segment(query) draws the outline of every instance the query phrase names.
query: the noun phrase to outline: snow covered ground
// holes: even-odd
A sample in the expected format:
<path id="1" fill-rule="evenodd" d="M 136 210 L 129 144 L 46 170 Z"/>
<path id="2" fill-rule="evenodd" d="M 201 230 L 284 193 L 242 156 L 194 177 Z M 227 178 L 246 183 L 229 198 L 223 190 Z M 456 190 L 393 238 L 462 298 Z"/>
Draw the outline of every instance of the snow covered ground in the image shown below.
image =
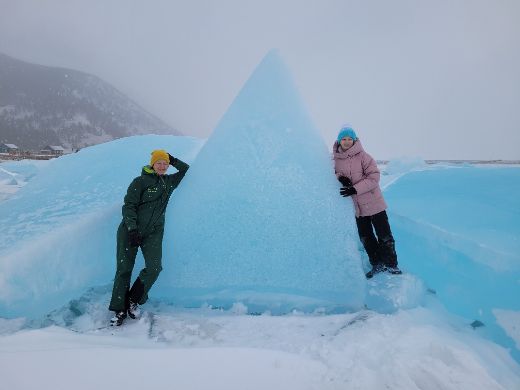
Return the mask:
<path id="1" fill-rule="evenodd" d="M 199 389 L 408 389 L 517 389 L 520 382 L 519 366 L 503 348 L 480 337 L 462 320 L 437 309 L 418 307 L 387 315 L 368 310 L 341 315 L 314 315 L 295 313 L 279 316 L 263 315 L 255 316 L 244 314 L 246 308 L 239 304 L 227 311 L 209 309 L 179 309 L 156 302 L 148 304 L 140 320 L 131 320 L 120 329 L 95 329 L 107 323 L 108 287 L 85 297 L 83 309 L 87 311 L 65 324 L 66 309 L 50 316 L 47 320 L 59 324 L 42 328 L 29 329 L 18 320 L 0 322 L 0 328 L 6 334 L 0 338 L 0 361 L 3 388 L 12 389 L 71 389 L 114 388 L 141 389 L 144 385 L 159 388 Z"/>

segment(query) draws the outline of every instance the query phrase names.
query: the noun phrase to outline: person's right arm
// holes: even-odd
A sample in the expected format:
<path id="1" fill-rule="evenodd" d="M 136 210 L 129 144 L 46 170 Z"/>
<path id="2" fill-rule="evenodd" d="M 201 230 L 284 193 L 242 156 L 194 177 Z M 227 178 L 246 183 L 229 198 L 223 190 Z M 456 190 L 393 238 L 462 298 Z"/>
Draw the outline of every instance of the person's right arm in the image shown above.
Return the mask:
<path id="1" fill-rule="evenodd" d="M 122 210 L 123 220 L 126 226 L 128 231 L 135 230 L 137 229 L 137 212 L 138 208 L 141 198 L 141 181 L 139 177 L 134 179 L 128 188 L 127 193 L 124 199 L 124 204 Z"/>

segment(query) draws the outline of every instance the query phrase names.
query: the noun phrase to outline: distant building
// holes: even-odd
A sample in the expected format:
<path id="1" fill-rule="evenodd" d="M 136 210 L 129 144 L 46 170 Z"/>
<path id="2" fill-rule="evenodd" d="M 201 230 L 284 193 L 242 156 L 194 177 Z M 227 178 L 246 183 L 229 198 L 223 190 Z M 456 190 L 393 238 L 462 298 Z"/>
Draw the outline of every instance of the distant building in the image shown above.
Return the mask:
<path id="1" fill-rule="evenodd" d="M 52 146 L 50 145 L 40 150 L 40 154 L 54 156 L 59 156 L 63 155 L 65 151 L 63 147 L 59 146 Z"/>
<path id="2" fill-rule="evenodd" d="M 13 155 L 19 154 L 20 152 L 19 148 L 16 145 L 12 144 L 8 144 L 0 143 L 0 153 L 5 153 Z"/>

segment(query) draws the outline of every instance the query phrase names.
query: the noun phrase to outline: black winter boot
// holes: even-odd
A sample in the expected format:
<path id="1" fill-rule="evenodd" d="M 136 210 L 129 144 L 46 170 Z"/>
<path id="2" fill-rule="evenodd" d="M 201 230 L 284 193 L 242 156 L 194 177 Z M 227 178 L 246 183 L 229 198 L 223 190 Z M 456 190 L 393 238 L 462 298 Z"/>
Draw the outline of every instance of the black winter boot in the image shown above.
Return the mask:
<path id="1" fill-rule="evenodd" d="M 141 279 L 138 277 L 133 284 L 128 294 L 128 307 L 127 311 L 130 318 L 135 319 L 140 316 L 139 303 L 143 297 L 144 291 L 144 285 Z"/>
<path id="2" fill-rule="evenodd" d="M 381 255 L 381 259 L 384 264 L 387 268 L 397 268 L 397 256 L 395 248 L 395 242 L 392 235 L 384 237 L 379 241 L 379 252 Z"/>
<path id="3" fill-rule="evenodd" d="M 126 311 L 118 311 L 120 312 L 115 312 L 115 313 L 114 317 L 111 318 L 110 323 L 111 326 L 121 326 L 124 320 L 127 316 Z"/>
<path id="4" fill-rule="evenodd" d="M 402 271 L 398 268 L 397 264 L 395 267 L 386 267 L 386 271 L 391 274 L 398 275 L 402 274 Z"/>
<path id="5" fill-rule="evenodd" d="M 140 317 L 140 309 L 138 304 L 134 302 L 130 299 L 129 302 L 129 306 L 127 311 L 130 318 L 135 319 Z"/>
<path id="6" fill-rule="evenodd" d="M 370 271 L 365 274 L 367 279 L 368 279 L 372 278 L 375 274 L 383 272 L 387 269 L 386 268 L 383 264 L 379 263 L 375 265 L 374 265 Z"/>

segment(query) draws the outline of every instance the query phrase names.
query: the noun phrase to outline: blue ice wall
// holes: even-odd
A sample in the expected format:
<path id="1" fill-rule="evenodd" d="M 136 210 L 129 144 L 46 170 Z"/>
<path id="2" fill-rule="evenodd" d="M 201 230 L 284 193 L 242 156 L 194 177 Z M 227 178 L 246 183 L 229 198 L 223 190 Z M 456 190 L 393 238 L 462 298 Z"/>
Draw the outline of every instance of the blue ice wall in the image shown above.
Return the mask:
<path id="1" fill-rule="evenodd" d="M 407 271 L 420 276 L 449 310 L 468 319 L 468 323 L 476 320 L 485 325 L 475 330 L 510 348 L 517 360 L 520 356 L 518 348 L 497 321 L 496 309 L 520 312 L 520 168 L 461 167 L 409 173 L 387 189 L 385 196 L 389 204 L 390 218 L 395 235 L 400 265 Z"/>
<path id="2" fill-rule="evenodd" d="M 0 317 L 38 317 L 76 298 L 92 286 L 111 284 L 115 271 L 115 236 L 117 227 L 121 220 L 121 207 L 126 190 L 132 179 L 140 174 L 142 166 L 149 163 L 150 150 L 164 148 L 190 163 L 202 145 L 204 141 L 188 137 L 158 136 L 148 135 L 127 138 L 83 149 L 77 153 L 65 156 L 31 167 L 29 162 L 9 163 L 9 169 L 31 179 L 14 197 L 0 203 Z M 138 268 L 142 263 L 142 257 L 138 262 Z"/>
<path id="3" fill-rule="evenodd" d="M 164 251 L 169 259 L 154 291 L 154 295 L 173 296 L 173 302 L 197 306 L 203 303 L 219 306 L 229 306 L 238 301 L 246 304 L 250 311 L 268 310 L 282 312 L 294 309 L 309 310 L 321 307 L 331 310 L 358 309 L 364 305 L 365 283 L 356 244 L 358 240 L 351 200 L 338 196 L 339 184 L 335 178 L 330 155 L 322 138 L 309 117 L 287 69 L 276 51 L 272 51 L 263 59 L 231 105 L 198 155 L 184 181 L 174 195 L 168 210 Z"/>

